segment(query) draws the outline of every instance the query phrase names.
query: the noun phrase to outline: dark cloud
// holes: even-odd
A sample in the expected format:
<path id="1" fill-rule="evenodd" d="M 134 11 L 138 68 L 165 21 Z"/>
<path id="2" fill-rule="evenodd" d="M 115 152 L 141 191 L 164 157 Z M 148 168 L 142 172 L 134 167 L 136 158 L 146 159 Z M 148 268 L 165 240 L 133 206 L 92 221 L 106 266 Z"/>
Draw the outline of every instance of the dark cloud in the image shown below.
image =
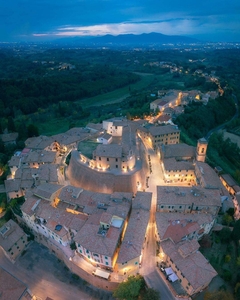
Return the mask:
<path id="1" fill-rule="evenodd" d="M 190 0 L 185 0 L 181 1 L 177 0 L 131 0 L 125 1 L 111 0 L 12 0 L 10 1 L 0 1 L 0 40 L 32 39 L 33 34 L 47 34 L 52 37 L 61 29 L 68 27 L 80 27 L 80 31 L 75 29 L 73 31 L 86 34 L 90 31 L 93 35 L 94 28 L 103 33 L 105 28 L 110 32 L 121 33 L 127 31 L 135 33 L 137 32 L 141 33 L 141 26 L 144 33 L 149 29 L 159 28 L 159 32 L 170 34 L 181 33 L 188 35 L 198 35 L 211 37 L 216 37 L 216 33 L 219 38 L 229 37 L 229 31 L 231 34 L 231 38 L 235 40 L 240 40 L 240 4 L 239 0 L 230 0 L 232 1 L 203 0 L 198 2 Z M 95 25 L 105 25 L 101 27 L 92 27 Z M 63 34 L 65 30 L 60 31 Z M 66 34 L 70 34 L 68 30 Z"/>

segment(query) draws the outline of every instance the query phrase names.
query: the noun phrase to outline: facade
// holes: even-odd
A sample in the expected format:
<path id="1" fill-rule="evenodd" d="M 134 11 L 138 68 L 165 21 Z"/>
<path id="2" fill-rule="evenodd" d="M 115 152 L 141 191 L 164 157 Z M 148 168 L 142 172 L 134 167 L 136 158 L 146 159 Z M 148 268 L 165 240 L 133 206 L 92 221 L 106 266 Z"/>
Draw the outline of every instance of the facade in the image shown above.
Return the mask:
<path id="1" fill-rule="evenodd" d="M 162 212 L 178 212 L 185 213 L 202 212 L 206 212 L 216 216 L 219 211 L 221 207 L 221 195 L 219 190 L 211 189 L 206 189 L 198 187 L 197 188 L 179 187 L 173 187 L 169 186 L 167 187 L 161 186 L 157 186 L 157 211 Z"/>
<path id="2" fill-rule="evenodd" d="M 162 145 L 177 144 L 179 143 L 180 137 L 180 130 L 177 129 L 176 126 L 170 125 L 167 125 L 163 126 L 151 126 L 148 128 L 139 128 L 138 131 L 138 135 L 147 143 L 154 149 Z"/>
<path id="3" fill-rule="evenodd" d="M 183 183 L 191 185 L 195 185 L 196 183 L 196 179 L 194 169 L 194 167 L 192 163 L 187 161 L 178 161 L 174 158 L 167 158 L 162 161 L 162 166 L 164 178 L 165 182 L 170 183 Z"/>
<path id="4" fill-rule="evenodd" d="M 202 138 L 198 140 L 196 152 L 196 160 L 198 161 L 205 162 L 207 149 L 208 143 L 206 139 L 204 138 Z"/>
<path id="5" fill-rule="evenodd" d="M 220 174 L 220 179 L 223 185 L 228 191 L 230 194 L 234 196 L 235 195 L 239 192 L 240 192 L 240 189 L 238 185 L 235 180 L 230 176 L 232 175 L 226 174 L 222 174 L 221 176 Z"/>
<path id="6" fill-rule="evenodd" d="M 18 256 L 22 253 L 28 243 L 27 238 L 27 236 L 17 223 L 10 219 L 8 222 L 3 225 L 0 229 L 0 246 L 2 249 L 6 257 L 13 262 L 15 261 Z"/>
<path id="7" fill-rule="evenodd" d="M 182 93 L 179 91 L 173 90 L 171 90 L 163 94 L 163 97 L 154 101 L 150 103 L 150 109 L 154 111 L 158 110 L 161 112 L 163 112 L 166 108 L 171 107 L 177 106 L 181 104 Z"/>

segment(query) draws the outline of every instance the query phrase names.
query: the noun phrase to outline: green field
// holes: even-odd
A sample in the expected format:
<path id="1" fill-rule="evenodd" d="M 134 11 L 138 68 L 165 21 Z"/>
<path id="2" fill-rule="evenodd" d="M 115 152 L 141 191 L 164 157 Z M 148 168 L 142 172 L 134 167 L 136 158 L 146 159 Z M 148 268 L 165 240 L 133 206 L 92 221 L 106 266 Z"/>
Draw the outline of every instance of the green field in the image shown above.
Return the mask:
<path id="1" fill-rule="evenodd" d="M 113 91 L 83 100 L 79 100 L 83 108 L 87 108 L 87 107 L 104 105 L 108 104 L 121 102 L 127 98 L 130 95 L 129 90 L 129 86 L 127 86 Z M 130 85 L 131 90 L 134 91 L 140 90 L 148 87 L 153 81 L 156 76 L 154 74 L 136 73 L 141 76 L 141 80 L 134 84 Z"/>

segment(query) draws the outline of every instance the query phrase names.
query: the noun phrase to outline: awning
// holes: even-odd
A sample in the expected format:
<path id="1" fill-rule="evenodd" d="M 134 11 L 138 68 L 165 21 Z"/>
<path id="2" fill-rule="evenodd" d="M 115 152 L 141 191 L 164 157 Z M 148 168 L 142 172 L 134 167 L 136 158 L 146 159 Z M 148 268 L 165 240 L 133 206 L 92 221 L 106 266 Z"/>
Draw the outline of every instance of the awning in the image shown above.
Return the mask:
<path id="1" fill-rule="evenodd" d="M 173 273 L 173 271 L 171 267 L 167 268 L 165 268 L 165 271 L 166 275 L 169 275 Z"/>
<path id="2" fill-rule="evenodd" d="M 108 279 L 110 275 L 111 274 L 107 272 L 102 270 L 97 269 L 95 272 L 95 275 L 101 277 L 105 279 Z"/>
<path id="3" fill-rule="evenodd" d="M 178 280 L 178 278 L 176 274 L 174 273 L 173 273 L 170 275 L 169 275 L 168 279 L 169 278 L 171 282 L 174 282 Z"/>

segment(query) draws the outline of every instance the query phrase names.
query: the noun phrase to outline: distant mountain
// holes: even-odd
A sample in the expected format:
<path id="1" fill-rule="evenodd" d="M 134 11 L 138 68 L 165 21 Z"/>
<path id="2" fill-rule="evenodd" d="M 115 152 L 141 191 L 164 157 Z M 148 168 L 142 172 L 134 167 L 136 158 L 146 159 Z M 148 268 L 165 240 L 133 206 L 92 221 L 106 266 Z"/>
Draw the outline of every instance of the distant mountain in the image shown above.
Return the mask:
<path id="1" fill-rule="evenodd" d="M 166 35 L 159 33 L 154 33 L 147 33 L 149 34 L 144 33 L 139 35 L 129 34 L 123 34 L 115 36 L 111 35 L 100 36 L 92 37 L 82 37 L 66 38 L 56 41 L 59 43 L 65 43 L 86 45 L 105 46 L 150 46 L 168 44 L 184 44 L 199 43 L 200 41 L 196 39 L 188 37 L 173 35 L 175 36 Z"/>

